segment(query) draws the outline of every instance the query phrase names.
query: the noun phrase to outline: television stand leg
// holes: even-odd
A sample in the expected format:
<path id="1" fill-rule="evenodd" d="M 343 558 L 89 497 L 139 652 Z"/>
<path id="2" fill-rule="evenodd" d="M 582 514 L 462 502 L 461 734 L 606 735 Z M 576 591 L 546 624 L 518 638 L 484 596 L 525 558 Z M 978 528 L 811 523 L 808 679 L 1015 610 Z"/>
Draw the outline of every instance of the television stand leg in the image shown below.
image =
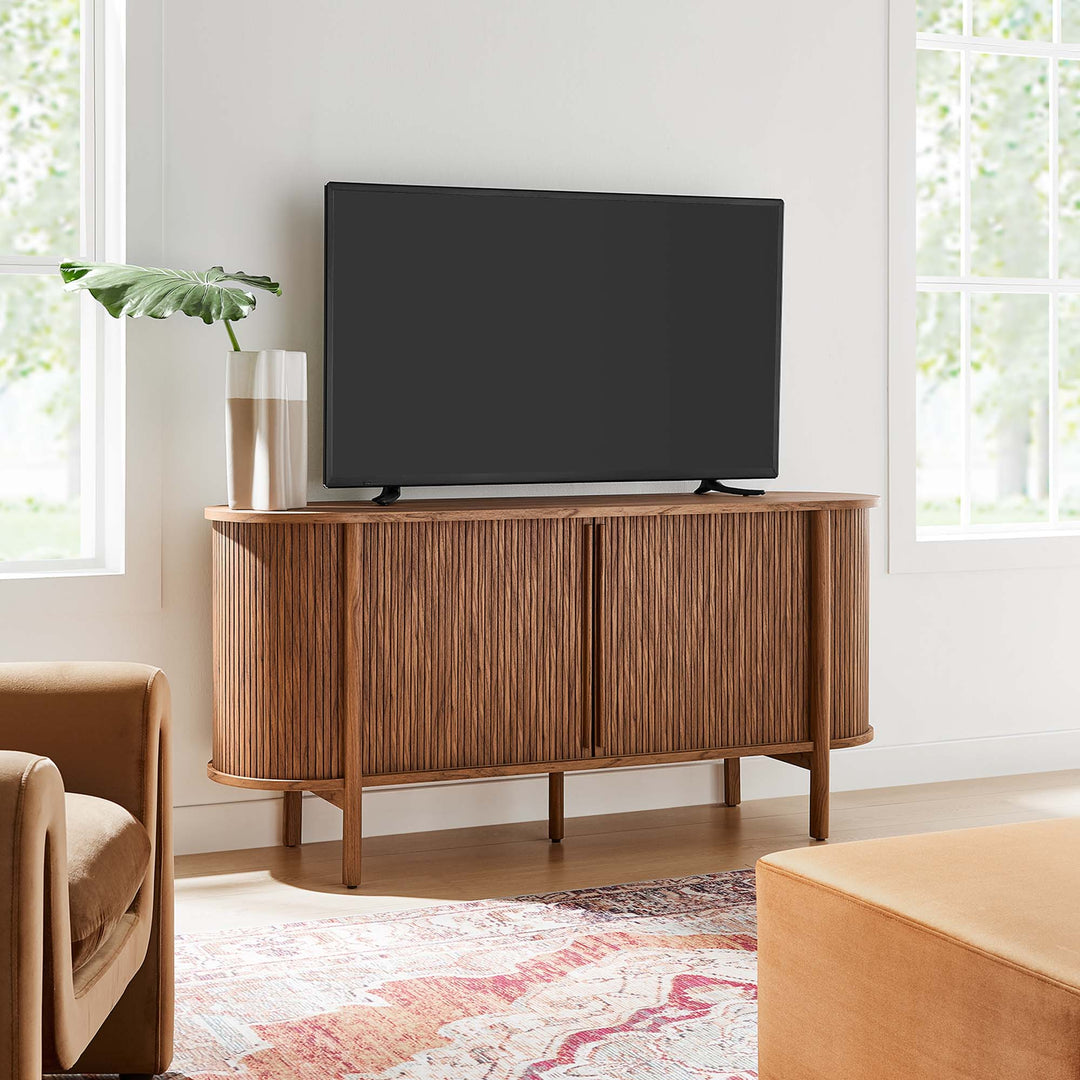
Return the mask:
<path id="1" fill-rule="evenodd" d="M 702 481 L 693 494 L 702 495 L 713 492 L 744 496 L 757 496 L 766 493 L 761 489 L 745 489 L 729 486 L 717 480 L 711 479 L 706 479 Z"/>
<path id="2" fill-rule="evenodd" d="M 396 485 L 385 485 L 380 494 L 371 500 L 374 503 L 381 506 L 389 506 L 399 499 L 401 492 L 400 486 Z"/>

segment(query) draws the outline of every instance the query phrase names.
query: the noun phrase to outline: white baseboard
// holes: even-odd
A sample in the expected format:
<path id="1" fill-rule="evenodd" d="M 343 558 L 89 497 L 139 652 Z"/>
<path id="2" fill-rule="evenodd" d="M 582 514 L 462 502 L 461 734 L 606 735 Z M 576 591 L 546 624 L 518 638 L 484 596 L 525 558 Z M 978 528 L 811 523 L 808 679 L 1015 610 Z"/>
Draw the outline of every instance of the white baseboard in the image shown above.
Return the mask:
<path id="1" fill-rule="evenodd" d="M 832 757 L 832 789 L 838 791 L 1058 770 L 1080 763 L 1080 728 L 1029 734 L 902 745 L 872 745 L 834 753 Z M 536 820 L 546 817 L 546 777 L 526 776 L 370 789 L 364 796 L 364 835 L 370 836 Z M 590 772 L 569 772 L 566 779 L 566 814 L 570 817 L 710 803 L 721 800 L 722 783 L 720 763 L 707 762 Z M 175 808 L 175 838 L 177 855 L 277 845 L 281 837 L 281 797 L 255 797 L 219 803 L 182 806 Z M 808 780 L 806 772 L 768 759 L 752 758 L 743 760 L 742 795 L 746 800 L 807 793 Z M 307 797 L 304 803 L 304 842 L 340 839 L 341 812 L 319 798 Z"/>

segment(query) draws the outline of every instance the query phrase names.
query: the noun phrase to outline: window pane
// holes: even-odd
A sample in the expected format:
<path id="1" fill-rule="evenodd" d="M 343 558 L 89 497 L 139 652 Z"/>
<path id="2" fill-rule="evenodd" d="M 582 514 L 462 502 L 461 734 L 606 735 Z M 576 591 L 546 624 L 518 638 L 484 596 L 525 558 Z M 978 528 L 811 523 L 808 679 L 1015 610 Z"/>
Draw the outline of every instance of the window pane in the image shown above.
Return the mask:
<path id="1" fill-rule="evenodd" d="M 975 36 L 986 37 L 1049 41 L 1052 37 L 1052 0 L 973 0 L 973 31 Z"/>
<path id="2" fill-rule="evenodd" d="M 1001 55 L 980 55 L 973 57 L 971 100 L 971 184 L 972 272 L 977 275 L 1020 277 L 1040 277 L 1048 274 L 1048 223 L 1049 123 L 1048 62 L 1042 59 Z"/>
<path id="3" fill-rule="evenodd" d="M 1080 43 L 1080 0 L 1062 0 L 1062 41 L 1068 43 Z"/>
<path id="4" fill-rule="evenodd" d="M 80 197 L 80 75 L 79 0 L 4 0 L 0 5 L 0 254 L 75 256 L 79 251 Z"/>
<path id="5" fill-rule="evenodd" d="M 972 431 L 970 476 L 973 524 L 1007 524 L 1047 520 L 1049 473 L 1048 351 L 1049 333 L 1048 298 L 1044 295 L 1006 294 L 974 294 L 971 298 L 972 339 L 971 372 Z"/>
<path id="6" fill-rule="evenodd" d="M 958 34 L 962 33 L 962 0 L 918 0 L 916 7 L 916 32 Z"/>
<path id="7" fill-rule="evenodd" d="M 79 301 L 62 291 L 58 275 L 45 276 L 0 274 L 0 515 L 0 561 L 79 557 L 80 542 Z"/>
<path id="8" fill-rule="evenodd" d="M 960 375 L 960 296 L 955 293 L 923 292 L 917 294 L 916 473 L 917 526 L 960 525 L 960 500 L 962 487 L 963 403 Z"/>
<path id="9" fill-rule="evenodd" d="M 1065 277 L 1080 277 L 1080 62 L 1070 60 L 1059 63 L 1059 190 L 1060 194 L 1059 261 L 1059 275 Z"/>
<path id="10" fill-rule="evenodd" d="M 960 55 L 957 51 L 921 50 L 917 51 L 917 274 L 933 276 L 954 276 L 960 273 L 960 124 L 961 104 Z"/>
<path id="11" fill-rule="evenodd" d="M 1058 344 L 1059 392 L 1058 423 L 1058 471 L 1057 486 L 1059 502 L 1058 510 L 1060 520 L 1074 524 L 1080 521 L 1080 295 L 1062 295 L 1059 299 L 1059 340 Z"/>

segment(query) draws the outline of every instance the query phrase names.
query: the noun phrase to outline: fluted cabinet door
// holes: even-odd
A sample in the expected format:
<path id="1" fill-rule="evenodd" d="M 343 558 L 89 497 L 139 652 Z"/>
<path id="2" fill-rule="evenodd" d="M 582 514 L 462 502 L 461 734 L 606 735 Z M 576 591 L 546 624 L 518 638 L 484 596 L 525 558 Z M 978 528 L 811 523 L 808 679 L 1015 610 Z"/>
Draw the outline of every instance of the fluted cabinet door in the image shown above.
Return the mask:
<path id="1" fill-rule="evenodd" d="M 807 741 L 808 737 L 808 624 L 806 604 L 809 564 L 807 516 L 799 513 L 731 514 L 613 518 L 598 523 L 597 681 L 596 750 L 612 755 L 650 754 Z"/>
<path id="2" fill-rule="evenodd" d="M 227 775 L 284 780 L 314 780 L 341 777 L 341 555 L 340 526 L 251 524 L 239 522 L 215 522 L 213 532 L 213 598 L 214 710 L 213 767 Z"/>
<path id="3" fill-rule="evenodd" d="M 379 775 L 576 759 L 588 755 L 588 618 L 591 606 L 586 597 L 587 527 L 579 520 L 533 520 L 430 521 L 355 526 L 359 598 L 363 611 L 357 661 L 364 775 Z"/>

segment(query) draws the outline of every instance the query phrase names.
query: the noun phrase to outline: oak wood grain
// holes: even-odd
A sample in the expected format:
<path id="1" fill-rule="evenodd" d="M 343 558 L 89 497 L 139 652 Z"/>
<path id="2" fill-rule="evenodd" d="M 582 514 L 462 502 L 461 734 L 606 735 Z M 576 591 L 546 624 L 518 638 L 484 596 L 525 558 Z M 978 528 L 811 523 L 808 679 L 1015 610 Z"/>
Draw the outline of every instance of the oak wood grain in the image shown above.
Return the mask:
<path id="1" fill-rule="evenodd" d="M 355 892 L 340 885 L 340 842 L 308 843 L 300 850 L 275 847 L 179 856 L 176 861 L 178 931 L 192 933 L 427 906 L 436 903 L 560 891 L 641 880 L 676 877 L 750 867 L 765 853 L 814 844 L 806 835 L 806 797 L 745 800 L 736 812 L 714 804 L 567 818 L 565 842 L 551 846 L 540 805 L 533 821 L 368 838 L 365 845 L 365 885 Z M 832 842 L 1076 815 L 1080 770 L 1063 772 L 838 792 L 833 795 Z"/>
<path id="2" fill-rule="evenodd" d="M 341 776 L 339 703 L 342 664 L 340 528 L 302 524 L 276 530 L 245 523 L 215 523 L 213 530 L 213 766 L 218 773 L 267 779 L 323 779 Z"/>
<path id="3" fill-rule="evenodd" d="M 779 511 L 775 513 L 608 520 L 600 527 L 599 559 L 603 568 L 597 591 L 603 616 L 597 653 L 604 657 L 596 672 L 600 705 L 595 723 L 606 731 L 606 739 L 597 741 L 608 754 L 621 755 L 683 751 L 698 748 L 801 742 L 809 739 L 807 693 L 807 615 L 808 547 L 806 514 Z"/>
<path id="4" fill-rule="evenodd" d="M 591 754 L 594 749 L 595 680 L 593 675 L 596 643 L 594 624 L 596 620 L 596 604 L 594 575 L 596 542 L 595 525 L 591 520 L 581 526 L 581 579 L 582 583 L 581 602 L 582 633 L 581 648 L 581 748 Z"/>
<path id="5" fill-rule="evenodd" d="M 809 601 L 810 621 L 810 733 L 813 744 L 810 754 L 810 835 L 818 840 L 826 840 L 829 834 L 829 776 L 830 734 L 832 729 L 834 629 L 834 554 L 832 513 L 825 509 L 810 514 L 811 577 Z"/>
<path id="6" fill-rule="evenodd" d="M 317 792 L 343 790 L 345 781 L 341 778 L 309 779 L 291 778 L 285 779 L 250 776 L 240 776 L 223 772 L 214 768 L 213 762 L 207 762 L 207 778 L 224 785 L 241 788 L 274 791 L 308 791 Z"/>
<path id="7" fill-rule="evenodd" d="M 556 771 L 575 771 L 614 768 L 635 768 L 658 764 L 673 764 L 755 756 L 781 757 L 789 750 L 792 757 L 810 753 L 814 745 L 808 741 L 804 743 L 732 748 L 713 748 L 686 752 L 614 757 L 599 756 L 568 761 L 555 761 L 514 765 L 437 770 L 409 773 L 371 775 L 362 778 L 365 787 L 473 779 L 503 776 L 526 775 Z M 208 763 L 207 776 L 218 783 L 253 790 L 287 791 L 309 791 L 332 802 L 344 789 L 344 779 L 316 780 L 268 780 L 255 777 L 238 777 L 218 772 Z M 872 727 L 858 737 L 832 741 L 832 749 L 845 749 L 869 743 L 873 740 L 874 732 Z"/>
<path id="8" fill-rule="evenodd" d="M 365 845 L 365 885 L 353 892 L 340 886 L 340 842 L 308 843 L 301 849 L 274 847 L 178 856 L 177 861 L 177 930 L 188 933 L 353 915 L 449 902 L 553 892 L 641 880 L 686 876 L 749 867 L 765 853 L 814 844 L 806 835 L 806 797 L 745 800 L 736 812 L 712 804 L 567 818 L 565 842 L 551 846 L 539 804 L 533 821 L 368 838 Z M 1062 772 L 837 792 L 833 795 L 832 842 L 1076 815 L 1080 770 Z"/>
<path id="9" fill-rule="evenodd" d="M 548 772 L 552 837 L 562 816 L 562 774 L 567 771 L 725 758 L 726 802 L 739 799 L 739 758 L 760 753 L 811 768 L 811 835 L 828 835 L 828 750 L 871 740 L 868 701 L 869 511 L 875 496 L 772 493 L 763 497 L 664 495 L 420 501 L 387 508 L 339 503 L 271 514 L 206 509 L 213 526 L 214 755 L 207 774 L 225 784 L 286 792 L 284 840 L 300 837 L 298 791 L 312 790 L 345 811 L 342 876 L 351 886 L 359 883 L 363 786 Z"/>
<path id="10" fill-rule="evenodd" d="M 283 844 L 287 847 L 295 847 L 302 843 L 302 791 L 288 790 L 283 793 Z"/>
<path id="11" fill-rule="evenodd" d="M 680 752 L 616 756 L 596 756 L 567 761 L 555 761 L 514 765 L 465 768 L 408 773 L 374 775 L 364 776 L 365 786 L 374 786 L 469 779 L 499 776 L 525 775 L 555 771 L 574 771 L 613 768 L 635 768 L 658 764 L 669 764 L 757 756 L 773 756 L 786 752 L 810 752 L 814 743 L 807 741 L 802 743 L 710 748 Z M 844 749 L 869 743 L 874 737 L 873 727 L 858 736 L 832 742 L 832 749 Z"/>
<path id="12" fill-rule="evenodd" d="M 549 839 L 555 843 L 561 842 L 564 836 L 564 772 L 550 772 L 548 776 L 548 809 Z"/>
<path id="13" fill-rule="evenodd" d="M 857 734 L 867 728 L 869 717 L 869 512 L 863 508 L 848 512 L 829 512 L 831 561 L 831 673 L 832 703 L 831 727 L 833 738 Z"/>
<path id="14" fill-rule="evenodd" d="M 723 770 L 724 786 L 724 805 L 728 807 L 734 807 L 739 805 L 741 801 L 741 763 L 739 758 L 725 758 Z"/>
<path id="15" fill-rule="evenodd" d="M 514 498 L 488 498 L 421 500 L 405 499 L 386 508 L 370 503 L 342 502 L 314 503 L 303 509 L 270 512 L 230 509 L 225 506 L 206 506 L 204 513 L 207 520 L 281 525 L 300 522 L 318 524 L 398 523 L 412 521 L 512 520 L 566 518 L 610 518 L 626 516 L 748 514 L 795 510 L 871 508 L 879 504 L 878 496 L 852 493 L 770 492 L 754 497 L 713 494 L 702 496 L 682 493 Z"/>
<path id="16" fill-rule="evenodd" d="M 364 581 L 361 546 L 362 540 L 360 527 L 346 524 L 343 537 L 344 595 L 342 730 L 344 784 L 342 807 L 343 812 L 342 881 L 348 888 L 356 888 L 361 880 L 363 759 L 365 734 L 364 730 L 363 697 L 361 688 L 363 643 L 367 636 L 368 622 L 362 609 Z"/>
<path id="17" fill-rule="evenodd" d="M 368 775 L 574 759 L 590 753 L 582 743 L 583 716 L 587 711 L 582 651 L 587 607 L 581 585 L 585 552 L 581 522 L 558 520 L 412 522 L 398 525 L 346 526 L 356 537 L 357 596 L 362 598 L 364 632 L 358 637 L 356 678 L 360 685 L 359 709 L 363 728 L 363 772 Z"/>

